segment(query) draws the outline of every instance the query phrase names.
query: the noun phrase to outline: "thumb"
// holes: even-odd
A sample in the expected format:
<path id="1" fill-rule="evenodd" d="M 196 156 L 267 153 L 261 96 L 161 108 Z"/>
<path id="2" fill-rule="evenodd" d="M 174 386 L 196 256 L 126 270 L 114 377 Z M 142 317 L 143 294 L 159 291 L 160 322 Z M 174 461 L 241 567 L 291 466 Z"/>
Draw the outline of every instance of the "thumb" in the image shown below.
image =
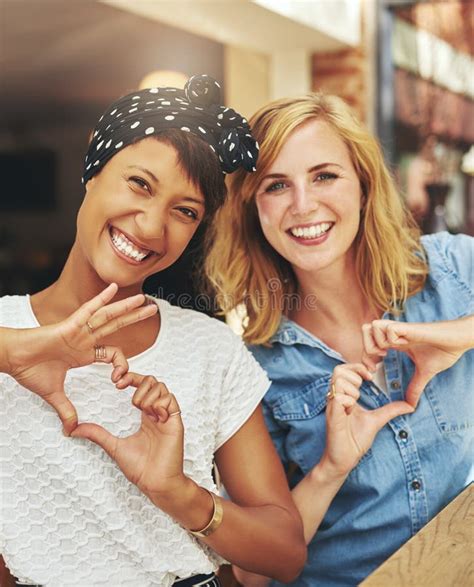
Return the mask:
<path id="1" fill-rule="evenodd" d="M 414 412 L 414 407 L 406 401 L 395 401 L 374 410 L 370 412 L 372 418 L 374 419 L 377 431 L 381 430 L 389 421 L 396 417 L 412 413 Z"/>
<path id="2" fill-rule="evenodd" d="M 411 405 L 416 408 L 420 398 L 428 382 L 430 381 L 431 377 L 427 377 L 426 375 L 421 375 L 417 369 L 415 369 L 415 373 L 410 381 L 405 394 L 405 400 Z"/>
<path id="3" fill-rule="evenodd" d="M 72 431 L 78 426 L 78 418 L 76 410 L 72 403 L 63 392 L 60 393 L 55 393 L 45 399 L 56 411 L 63 425 L 64 433 L 66 436 L 70 436 Z"/>
<path id="4" fill-rule="evenodd" d="M 96 424 L 86 423 L 78 425 L 71 434 L 71 437 L 78 438 L 84 438 L 93 442 L 99 446 L 113 459 L 116 452 L 116 450 L 118 439 L 101 426 Z"/>

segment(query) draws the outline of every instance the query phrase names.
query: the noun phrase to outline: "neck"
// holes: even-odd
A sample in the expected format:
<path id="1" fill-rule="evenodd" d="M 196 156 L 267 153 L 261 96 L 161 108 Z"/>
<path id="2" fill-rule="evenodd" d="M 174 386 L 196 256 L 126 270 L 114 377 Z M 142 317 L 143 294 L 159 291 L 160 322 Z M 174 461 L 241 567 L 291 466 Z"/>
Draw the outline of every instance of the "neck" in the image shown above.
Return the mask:
<path id="1" fill-rule="evenodd" d="M 80 251 L 77 241 L 73 245 L 59 279 L 50 286 L 32 297 L 33 306 L 41 324 L 47 324 L 57 322 L 64 319 L 76 310 L 84 303 L 101 292 L 109 284 L 103 281 Z M 117 301 L 142 292 L 142 282 L 123 288 L 119 288 L 116 295 L 112 301 Z"/>
<path id="2" fill-rule="evenodd" d="M 300 295 L 302 300 L 314 299 L 315 303 L 311 308 L 303 303 L 301 309 L 292 318 L 298 322 L 303 320 L 308 325 L 325 323 L 326 325 L 341 326 L 347 326 L 351 324 L 360 324 L 374 319 L 378 316 L 371 307 L 368 300 L 362 289 L 357 276 L 353 255 L 347 255 L 340 263 L 334 264 L 329 267 L 316 272 L 307 272 L 295 271 L 299 286 Z"/>

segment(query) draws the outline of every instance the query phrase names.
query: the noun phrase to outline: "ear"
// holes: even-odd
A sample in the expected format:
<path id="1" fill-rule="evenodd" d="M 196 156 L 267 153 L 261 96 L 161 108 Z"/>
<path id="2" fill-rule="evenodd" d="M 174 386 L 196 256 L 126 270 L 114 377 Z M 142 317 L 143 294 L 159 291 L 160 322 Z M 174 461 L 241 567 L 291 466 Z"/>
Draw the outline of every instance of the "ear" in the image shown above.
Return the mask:
<path id="1" fill-rule="evenodd" d="M 89 189 L 91 189 L 93 187 L 96 177 L 95 175 L 88 180 L 84 186 L 86 194 L 88 193 Z"/>

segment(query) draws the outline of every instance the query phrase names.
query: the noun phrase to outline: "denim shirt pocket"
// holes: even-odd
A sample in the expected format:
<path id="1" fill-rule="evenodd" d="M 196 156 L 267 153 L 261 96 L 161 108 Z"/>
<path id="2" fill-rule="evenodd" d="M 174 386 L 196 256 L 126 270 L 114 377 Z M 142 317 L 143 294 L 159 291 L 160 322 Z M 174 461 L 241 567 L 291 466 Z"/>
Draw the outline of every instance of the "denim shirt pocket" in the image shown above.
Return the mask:
<path id="1" fill-rule="evenodd" d="M 311 382 L 303 387 L 283 394 L 273 406 L 273 417 L 279 422 L 280 426 L 286 429 L 285 452 L 289 460 L 293 461 L 305 475 L 321 460 L 326 444 L 326 408 L 327 400 L 326 395 L 329 389 L 331 374 L 327 374 Z M 358 466 L 367 458 L 371 456 L 370 450 L 359 462 Z"/>

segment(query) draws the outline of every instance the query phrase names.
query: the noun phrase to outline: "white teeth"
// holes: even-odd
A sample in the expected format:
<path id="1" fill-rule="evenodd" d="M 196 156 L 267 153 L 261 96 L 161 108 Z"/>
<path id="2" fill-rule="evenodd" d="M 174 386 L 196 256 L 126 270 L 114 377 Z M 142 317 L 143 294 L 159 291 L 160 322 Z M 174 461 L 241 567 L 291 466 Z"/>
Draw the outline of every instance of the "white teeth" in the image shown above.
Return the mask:
<path id="1" fill-rule="evenodd" d="M 118 232 L 116 229 L 112 228 L 111 232 L 111 236 L 113 243 L 118 250 L 123 254 L 137 261 L 142 261 L 146 257 L 147 257 L 150 251 L 145 252 L 136 248 L 123 234 Z"/>
<path id="2" fill-rule="evenodd" d="M 313 225 L 309 227 L 295 227 L 290 229 L 291 234 L 296 237 L 301 238 L 311 239 L 320 236 L 326 232 L 332 227 L 332 223 L 325 222 L 319 224 Z"/>

